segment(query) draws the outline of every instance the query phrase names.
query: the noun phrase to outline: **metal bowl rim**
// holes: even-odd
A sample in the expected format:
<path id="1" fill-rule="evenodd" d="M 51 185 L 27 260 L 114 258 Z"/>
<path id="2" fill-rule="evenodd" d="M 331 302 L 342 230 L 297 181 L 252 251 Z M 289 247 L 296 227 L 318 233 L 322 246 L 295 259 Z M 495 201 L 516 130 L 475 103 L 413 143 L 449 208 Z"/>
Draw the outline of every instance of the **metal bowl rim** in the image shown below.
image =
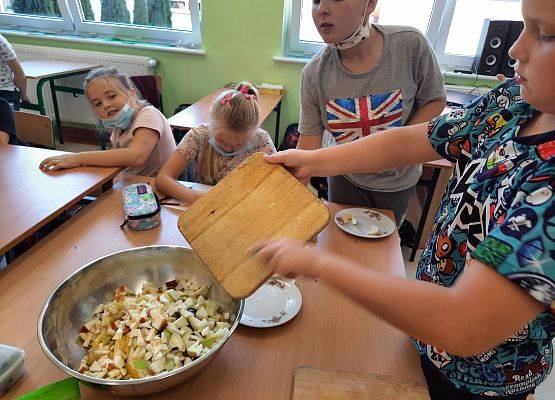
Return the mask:
<path id="1" fill-rule="evenodd" d="M 42 335 L 41 329 L 47 307 L 50 305 L 53 297 L 62 286 L 72 278 L 83 270 L 87 269 L 93 264 L 107 258 L 124 253 L 151 248 L 154 249 L 184 249 L 195 252 L 191 248 L 182 246 L 168 245 L 153 245 L 149 246 L 141 246 L 112 253 L 98 258 L 86 264 L 72 273 L 59 284 L 46 299 L 41 309 L 37 323 L 38 339 L 42 350 L 52 363 L 65 372 L 76 378 L 93 384 L 113 386 L 125 386 L 155 382 L 181 373 L 206 360 L 217 352 L 225 343 L 233 333 L 238 325 L 244 309 L 244 299 L 232 299 L 239 302 L 237 315 L 228 335 L 207 353 L 188 364 L 182 366 L 171 371 L 148 377 L 136 379 L 122 380 L 113 380 L 101 378 L 95 378 L 82 374 L 60 362 L 52 353 L 46 344 Z M 207 269 L 208 274 L 212 272 Z"/>

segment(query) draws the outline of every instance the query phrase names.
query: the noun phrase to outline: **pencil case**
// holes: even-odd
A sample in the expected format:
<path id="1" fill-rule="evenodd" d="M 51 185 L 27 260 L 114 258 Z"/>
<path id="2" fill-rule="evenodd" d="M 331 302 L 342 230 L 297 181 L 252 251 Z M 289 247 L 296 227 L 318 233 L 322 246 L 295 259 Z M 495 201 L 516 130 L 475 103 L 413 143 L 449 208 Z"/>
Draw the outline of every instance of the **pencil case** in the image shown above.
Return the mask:
<path id="1" fill-rule="evenodd" d="M 150 185 L 145 183 L 139 183 L 126 186 L 123 190 L 122 194 L 124 217 L 124 221 L 121 228 L 127 225 L 131 230 L 145 230 L 154 228 L 160 224 L 160 216 L 161 208 L 159 200 L 157 196 Z"/>

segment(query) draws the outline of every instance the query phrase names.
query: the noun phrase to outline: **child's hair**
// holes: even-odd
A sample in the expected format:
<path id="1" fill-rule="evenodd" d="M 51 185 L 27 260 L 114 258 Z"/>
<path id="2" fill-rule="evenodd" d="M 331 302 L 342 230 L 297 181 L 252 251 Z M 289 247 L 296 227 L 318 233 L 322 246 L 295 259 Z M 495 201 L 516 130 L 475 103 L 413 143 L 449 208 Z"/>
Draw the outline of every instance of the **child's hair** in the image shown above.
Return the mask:
<path id="1" fill-rule="evenodd" d="M 100 78 L 104 79 L 111 78 L 118 82 L 122 93 L 127 95 L 131 89 L 135 89 L 138 104 L 143 107 L 149 105 L 149 103 L 141 97 L 140 93 L 127 75 L 123 73 L 114 67 L 109 68 L 99 68 L 95 69 L 88 74 L 85 78 L 84 82 L 84 86 L 85 92 L 89 84 L 94 80 Z"/>
<path id="2" fill-rule="evenodd" d="M 247 82 L 241 82 L 233 89 L 224 91 L 216 97 L 212 106 L 210 114 L 211 119 L 220 118 L 224 121 L 229 129 L 235 132 L 243 132 L 254 129 L 258 126 L 259 118 L 259 107 L 258 102 L 259 92 L 254 86 Z M 218 158 L 216 152 L 207 142 L 204 149 L 204 160 L 200 167 L 202 175 L 205 179 L 202 183 L 213 185 L 217 183 L 218 169 Z"/>
<path id="3" fill-rule="evenodd" d="M 237 132 L 242 132 L 256 128 L 259 120 L 258 91 L 254 86 L 247 82 L 241 82 L 233 89 L 224 91 L 216 97 L 211 109 L 210 118 L 220 118 L 226 123 L 228 128 Z"/>

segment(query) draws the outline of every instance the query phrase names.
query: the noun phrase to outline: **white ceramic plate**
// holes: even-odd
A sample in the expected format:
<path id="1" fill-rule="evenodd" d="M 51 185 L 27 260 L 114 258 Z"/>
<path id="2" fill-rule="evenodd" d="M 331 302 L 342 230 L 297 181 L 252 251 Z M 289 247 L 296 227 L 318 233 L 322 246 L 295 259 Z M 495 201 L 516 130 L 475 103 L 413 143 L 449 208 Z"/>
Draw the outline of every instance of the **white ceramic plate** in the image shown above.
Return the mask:
<path id="1" fill-rule="evenodd" d="M 300 292 L 293 280 L 285 279 L 274 275 L 253 294 L 245 300 L 245 304 L 243 314 L 241 318 L 240 323 L 249 327 L 264 328 L 279 326 L 291 320 L 300 311 L 302 302 L 302 297 Z"/>
<path id="2" fill-rule="evenodd" d="M 341 210 L 335 214 L 334 221 L 339 228 L 346 232 L 359 237 L 368 238 L 380 238 L 385 237 L 395 232 L 396 227 L 394 223 L 390 218 L 383 214 L 374 210 L 365 208 L 351 208 Z M 356 225 L 351 220 L 353 215 L 356 220 Z"/>

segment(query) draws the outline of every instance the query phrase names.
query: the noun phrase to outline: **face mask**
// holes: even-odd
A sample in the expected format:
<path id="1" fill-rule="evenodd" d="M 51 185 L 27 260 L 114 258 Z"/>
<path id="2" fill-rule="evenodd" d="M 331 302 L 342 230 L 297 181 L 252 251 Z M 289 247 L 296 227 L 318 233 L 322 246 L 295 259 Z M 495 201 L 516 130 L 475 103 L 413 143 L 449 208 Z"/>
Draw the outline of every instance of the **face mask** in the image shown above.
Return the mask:
<path id="1" fill-rule="evenodd" d="M 247 144 L 236 150 L 229 152 L 227 152 L 219 146 L 214 137 L 210 137 L 209 143 L 216 152 L 220 155 L 224 157 L 232 157 L 246 152 L 250 150 L 250 146 L 251 145 Z"/>
<path id="2" fill-rule="evenodd" d="M 351 48 L 355 46 L 370 35 L 370 25 L 368 21 L 365 21 L 366 17 L 366 12 L 364 12 L 358 27 L 350 36 L 340 42 L 332 44 L 337 50 L 343 50 Z M 366 7 L 363 9 L 366 11 L 370 0 L 367 0 Z"/>
<path id="3" fill-rule="evenodd" d="M 126 103 L 122 109 L 114 116 L 108 119 L 100 119 L 103 127 L 109 129 L 120 129 L 125 130 L 130 127 L 132 117 L 134 116 L 135 109 L 131 107 Z"/>

